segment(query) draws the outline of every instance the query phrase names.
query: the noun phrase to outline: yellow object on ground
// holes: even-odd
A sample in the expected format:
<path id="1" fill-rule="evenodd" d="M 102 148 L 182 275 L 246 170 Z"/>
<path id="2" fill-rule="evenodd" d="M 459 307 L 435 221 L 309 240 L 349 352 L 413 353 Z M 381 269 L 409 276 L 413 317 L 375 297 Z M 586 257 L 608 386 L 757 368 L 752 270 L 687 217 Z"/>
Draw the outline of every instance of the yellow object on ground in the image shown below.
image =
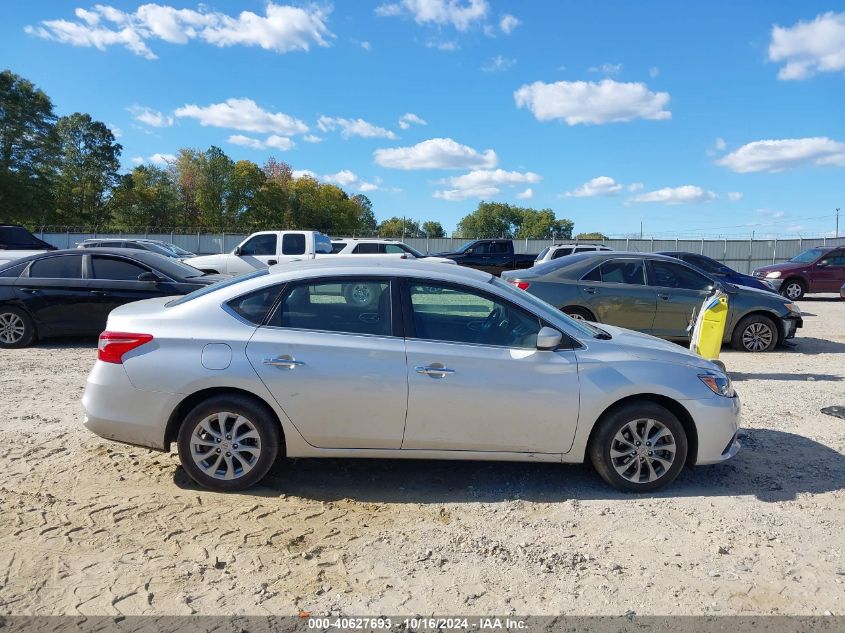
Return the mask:
<path id="1" fill-rule="evenodd" d="M 728 312 L 728 296 L 718 290 L 714 295 L 708 296 L 704 301 L 695 322 L 691 339 L 690 349 L 706 359 L 714 360 L 719 358 Z"/>

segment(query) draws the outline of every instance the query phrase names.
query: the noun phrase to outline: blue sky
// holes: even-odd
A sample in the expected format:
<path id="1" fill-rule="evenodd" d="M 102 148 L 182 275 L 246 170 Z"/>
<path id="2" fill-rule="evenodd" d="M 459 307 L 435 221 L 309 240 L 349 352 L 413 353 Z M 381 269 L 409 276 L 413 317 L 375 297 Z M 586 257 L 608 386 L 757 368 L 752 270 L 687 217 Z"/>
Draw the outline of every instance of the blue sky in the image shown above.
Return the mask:
<path id="1" fill-rule="evenodd" d="M 643 232 L 649 235 L 827 234 L 834 229 L 834 208 L 845 204 L 845 13 L 835 2 L 757 0 L 737 2 L 519 2 L 504 0 L 350 0 L 327 3 L 162 0 L 157 4 L 103 0 L 103 4 L 45 0 L 31 3 L 4 3 L 0 11 L 1 65 L 30 79 L 51 96 L 59 114 L 87 111 L 119 133 L 126 170 L 139 162 L 161 162 L 182 147 L 221 146 L 230 156 L 262 162 L 271 154 L 300 170 L 370 196 L 379 220 L 393 215 L 439 220 L 449 230 L 483 198 L 552 209 L 575 222 L 577 231 L 599 230 L 612 235 Z"/>

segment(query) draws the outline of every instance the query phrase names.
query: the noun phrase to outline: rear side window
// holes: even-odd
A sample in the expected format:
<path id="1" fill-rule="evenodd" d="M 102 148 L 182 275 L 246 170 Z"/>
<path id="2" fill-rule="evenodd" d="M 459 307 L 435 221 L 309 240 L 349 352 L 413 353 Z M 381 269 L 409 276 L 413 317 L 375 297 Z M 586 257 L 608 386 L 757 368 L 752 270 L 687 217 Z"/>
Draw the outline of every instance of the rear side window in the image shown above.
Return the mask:
<path id="1" fill-rule="evenodd" d="M 282 242 L 282 254 L 287 255 L 301 255 L 306 253 L 306 239 L 304 234 L 300 233 L 293 233 L 291 234 L 284 234 Z"/>
<path id="2" fill-rule="evenodd" d="M 0 271 L 0 277 L 11 278 L 16 278 L 20 276 L 20 275 L 30 262 L 26 262 L 24 263 L 15 265 Z"/>
<path id="3" fill-rule="evenodd" d="M 263 268 L 203 287 L 179 298 L 166 303 L 166 307 L 172 307 L 180 305 L 214 292 L 227 288 L 231 286 L 251 279 L 269 274 L 269 268 Z"/>
<path id="4" fill-rule="evenodd" d="M 353 251 L 353 254 L 379 254 L 379 243 L 359 243 Z"/>
<path id="5" fill-rule="evenodd" d="M 551 259 L 555 259 L 572 254 L 573 250 L 572 248 L 560 248 L 555 251 Z"/>
<path id="6" fill-rule="evenodd" d="M 104 280 L 127 281 L 137 281 L 140 274 L 148 271 L 148 269 L 137 264 L 121 259 L 98 256 L 92 257 L 93 279 Z"/>
<path id="7" fill-rule="evenodd" d="M 271 317 L 269 325 L 276 327 L 355 334 L 391 336 L 391 307 L 389 282 L 375 279 L 344 279 L 326 280 L 311 284 L 299 284 L 287 291 L 279 307 Z"/>
<path id="8" fill-rule="evenodd" d="M 645 285 L 645 277 L 643 260 L 635 259 L 618 259 L 606 261 L 585 276 L 582 280 L 591 281 L 599 281 L 605 283 L 611 283 L 633 285 Z"/>
<path id="9" fill-rule="evenodd" d="M 31 278 L 54 279 L 81 279 L 82 275 L 82 255 L 67 255 L 47 258 L 35 261 L 30 269 L 29 275 Z"/>
<path id="10" fill-rule="evenodd" d="M 232 300 L 227 303 L 229 308 L 245 320 L 256 325 L 260 325 L 264 322 L 275 303 L 283 286 L 270 286 L 247 294 Z"/>

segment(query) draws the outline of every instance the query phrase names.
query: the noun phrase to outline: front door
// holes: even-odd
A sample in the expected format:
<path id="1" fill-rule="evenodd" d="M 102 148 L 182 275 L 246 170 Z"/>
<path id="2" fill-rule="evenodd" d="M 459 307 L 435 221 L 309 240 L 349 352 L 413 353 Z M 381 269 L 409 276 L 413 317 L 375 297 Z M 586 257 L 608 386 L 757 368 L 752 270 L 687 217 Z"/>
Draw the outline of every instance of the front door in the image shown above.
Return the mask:
<path id="1" fill-rule="evenodd" d="M 817 292 L 838 292 L 845 282 L 845 249 L 841 249 L 830 252 L 819 261 L 827 263 L 823 265 L 816 264 L 813 274 L 813 286 L 812 291 Z"/>
<path id="2" fill-rule="evenodd" d="M 439 283 L 422 283 L 412 280 L 407 285 L 406 304 L 412 316 L 407 347 L 409 395 L 403 450 L 421 449 L 534 453 L 567 453 L 571 447 L 579 414 L 579 386 L 577 362 L 573 350 L 541 351 L 536 349 L 536 340 L 540 325 L 539 319 L 504 299 L 464 286 Z"/>
<path id="3" fill-rule="evenodd" d="M 694 314 L 700 311 L 705 297 L 711 294 L 714 283 L 711 279 L 682 264 L 660 260 L 649 260 L 649 279 L 657 294 L 657 307 L 655 315 L 652 334 L 666 338 L 683 339 L 689 336 L 687 329 Z"/>
<path id="4" fill-rule="evenodd" d="M 655 289 L 646 285 L 645 267 L 643 258 L 616 258 L 605 261 L 590 272 L 578 284 L 583 299 L 590 307 L 598 322 L 635 330 L 646 333 L 651 333 L 657 301 Z"/>
<path id="5" fill-rule="evenodd" d="M 172 294 L 176 294 L 169 283 L 142 282 L 138 280 L 139 275 L 150 271 L 150 269 L 130 259 L 118 256 L 98 255 L 91 255 L 90 269 L 88 270 L 90 301 L 92 305 L 91 317 L 92 325 L 100 331 L 105 327 L 109 313 L 114 309 L 127 303 Z"/>
<path id="6" fill-rule="evenodd" d="M 240 246 L 240 252 L 237 258 L 229 258 L 226 272 L 232 274 L 239 274 L 266 267 L 278 263 L 278 236 L 274 233 L 259 233 L 250 238 Z"/>
<path id="7" fill-rule="evenodd" d="M 404 338 L 395 335 L 390 281 L 384 278 L 341 278 L 297 283 L 286 289 L 279 306 L 266 325 L 258 328 L 247 346 L 247 355 L 251 364 L 289 419 L 309 444 L 323 448 L 353 448 L 400 449 L 407 406 L 407 373 Z"/>

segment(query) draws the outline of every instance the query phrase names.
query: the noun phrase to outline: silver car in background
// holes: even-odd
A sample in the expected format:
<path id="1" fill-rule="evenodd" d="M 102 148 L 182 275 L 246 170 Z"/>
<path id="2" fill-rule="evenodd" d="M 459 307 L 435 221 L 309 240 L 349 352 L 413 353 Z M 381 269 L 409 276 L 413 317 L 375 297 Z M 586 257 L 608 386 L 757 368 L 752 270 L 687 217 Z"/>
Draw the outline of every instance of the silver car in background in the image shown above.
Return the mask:
<path id="1" fill-rule="evenodd" d="M 671 482 L 686 464 L 711 464 L 730 459 L 739 449 L 737 434 L 740 404 L 728 377 L 719 367 L 674 344 L 620 328 L 576 322 L 540 300 L 488 274 L 460 267 L 361 257 L 344 261 L 327 259 L 257 271 L 178 298 L 151 299 L 126 305 L 111 312 L 83 398 L 86 428 L 105 438 L 165 451 L 176 441 L 183 467 L 199 485 L 218 490 L 241 490 L 262 480 L 278 456 L 408 458 L 532 461 L 576 463 L 589 459 L 604 480 L 623 491 L 651 491 Z"/>

